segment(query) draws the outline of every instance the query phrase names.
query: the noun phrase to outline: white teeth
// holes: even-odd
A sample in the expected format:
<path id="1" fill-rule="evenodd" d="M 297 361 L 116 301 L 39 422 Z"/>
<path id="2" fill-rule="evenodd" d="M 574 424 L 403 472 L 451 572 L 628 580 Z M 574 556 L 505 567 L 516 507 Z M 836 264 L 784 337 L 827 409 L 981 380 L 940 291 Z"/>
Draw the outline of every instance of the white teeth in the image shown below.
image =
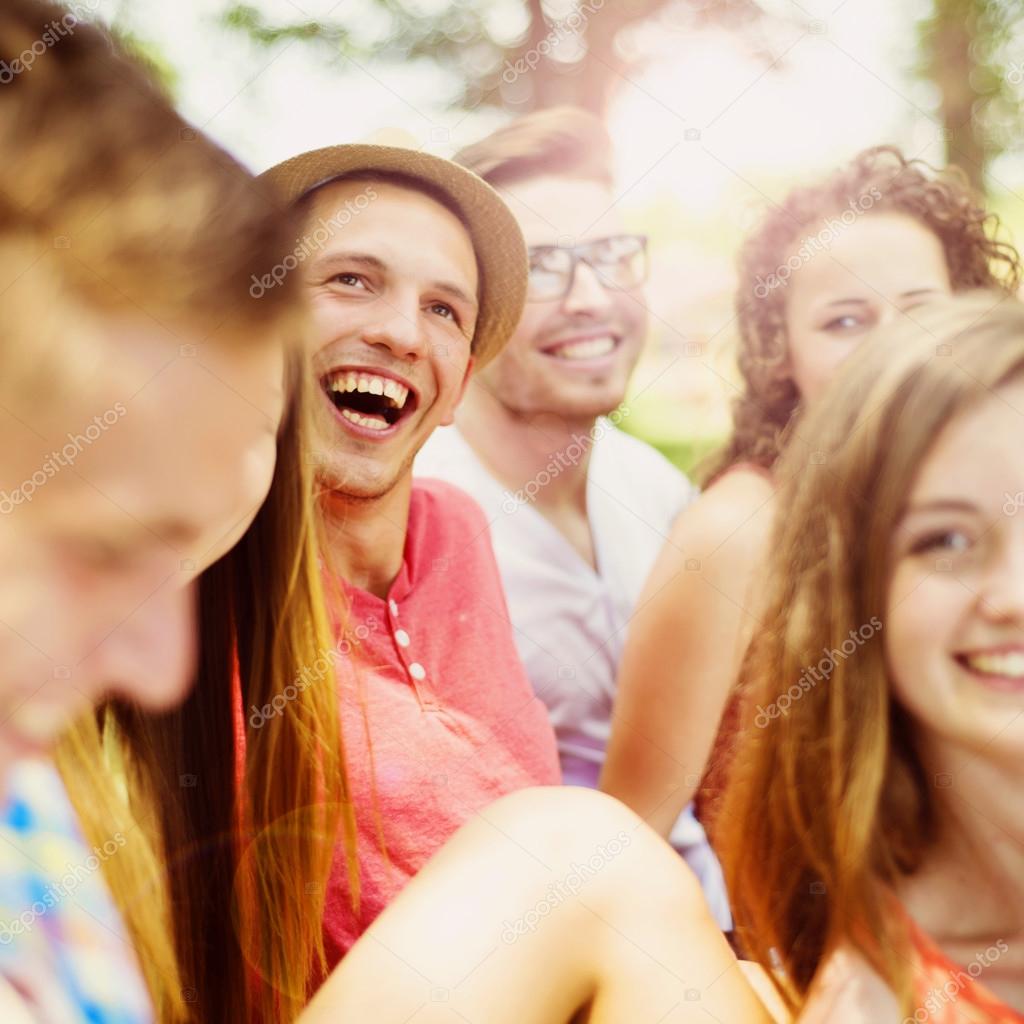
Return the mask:
<path id="1" fill-rule="evenodd" d="M 388 397 L 397 409 L 403 408 L 409 395 L 409 388 L 389 378 L 349 371 L 337 375 L 330 381 L 329 388 L 333 393 L 344 393 L 359 392 Z"/>
<path id="2" fill-rule="evenodd" d="M 615 347 L 614 337 L 607 335 L 601 337 L 584 340 L 561 346 L 551 354 L 559 358 L 571 360 L 579 360 L 597 358 L 609 354 Z"/>
<path id="3" fill-rule="evenodd" d="M 397 382 L 389 379 L 384 379 L 383 394 L 392 400 L 392 401 L 397 408 L 403 408 L 408 394 L 408 389 Z"/>
<path id="4" fill-rule="evenodd" d="M 366 416 L 346 408 L 340 410 L 342 416 L 354 423 L 372 430 L 384 430 L 388 428 L 389 424 L 383 418 L 374 416 Z"/>
<path id="5" fill-rule="evenodd" d="M 975 670 L 986 674 L 1011 678 L 1024 678 L 1024 653 L 1014 652 L 1002 654 L 979 654 L 967 656 L 965 660 L 969 667 Z"/>

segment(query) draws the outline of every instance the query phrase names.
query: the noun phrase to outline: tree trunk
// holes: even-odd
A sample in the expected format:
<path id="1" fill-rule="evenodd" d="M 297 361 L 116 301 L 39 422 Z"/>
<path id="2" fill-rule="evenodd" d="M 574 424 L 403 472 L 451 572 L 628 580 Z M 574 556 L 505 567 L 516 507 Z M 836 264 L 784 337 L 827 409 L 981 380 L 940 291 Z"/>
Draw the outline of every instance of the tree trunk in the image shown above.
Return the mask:
<path id="1" fill-rule="evenodd" d="M 989 154 L 975 113 L 976 95 L 971 83 L 977 64 L 972 51 L 977 29 L 977 14 L 973 0 L 935 0 L 934 21 L 929 44 L 929 74 L 941 91 L 941 112 L 947 162 L 955 164 L 962 168 L 978 191 L 984 193 L 986 186 L 986 171 Z"/>

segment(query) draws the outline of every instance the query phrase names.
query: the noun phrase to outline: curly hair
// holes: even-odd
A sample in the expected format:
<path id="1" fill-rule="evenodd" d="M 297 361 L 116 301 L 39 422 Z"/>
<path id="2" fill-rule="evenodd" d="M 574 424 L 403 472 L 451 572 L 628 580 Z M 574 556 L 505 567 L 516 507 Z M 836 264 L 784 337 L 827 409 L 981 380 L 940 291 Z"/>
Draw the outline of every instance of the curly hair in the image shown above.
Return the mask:
<path id="1" fill-rule="evenodd" d="M 740 248 L 735 308 L 740 331 L 738 364 L 744 387 L 733 408 L 733 435 L 713 459 L 705 475 L 708 483 L 737 463 L 745 462 L 771 469 L 779 455 L 798 410 L 801 397 L 788 365 L 785 319 L 785 284 L 780 269 L 786 266 L 787 253 L 807 227 L 847 209 L 853 200 L 872 210 L 907 213 L 928 227 L 941 241 L 954 293 L 977 288 L 997 288 L 1013 294 L 1023 277 L 1020 256 L 1012 244 L 997 239 L 999 218 L 984 208 L 957 167 L 940 172 L 921 160 L 909 160 L 893 146 L 876 146 L 863 151 L 819 183 L 793 189 L 781 204 L 772 208 Z"/>

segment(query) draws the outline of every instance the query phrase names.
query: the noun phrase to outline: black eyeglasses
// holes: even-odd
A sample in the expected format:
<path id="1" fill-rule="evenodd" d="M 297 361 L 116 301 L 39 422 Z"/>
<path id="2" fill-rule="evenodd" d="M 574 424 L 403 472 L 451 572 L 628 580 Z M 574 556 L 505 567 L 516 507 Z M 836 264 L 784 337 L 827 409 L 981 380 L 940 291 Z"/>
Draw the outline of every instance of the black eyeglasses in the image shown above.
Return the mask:
<path id="1" fill-rule="evenodd" d="M 592 269 L 605 288 L 623 290 L 636 287 L 646 281 L 648 270 L 647 235 L 624 234 L 593 240 L 577 246 L 530 246 L 529 251 L 529 280 L 527 301 L 547 301 L 563 298 L 571 289 L 578 263 L 584 262 Z"/>

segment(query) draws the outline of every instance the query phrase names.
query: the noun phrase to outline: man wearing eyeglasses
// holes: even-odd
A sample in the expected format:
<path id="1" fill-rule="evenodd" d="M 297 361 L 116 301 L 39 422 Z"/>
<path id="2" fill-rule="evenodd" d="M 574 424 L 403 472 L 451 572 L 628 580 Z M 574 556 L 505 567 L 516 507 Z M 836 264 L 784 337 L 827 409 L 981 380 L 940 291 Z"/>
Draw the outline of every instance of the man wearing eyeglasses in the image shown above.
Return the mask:
<path id="1" fill-rule="evenodd" d="M 415 472 L 455 482 L 474 496 L 487 513 L 519 651 L 536 692 L 550 710 L 566 784 L 596 787 L 608 742 L 616 676 L 628 626 L 639 594 L 678 512 L 694 493 L 688 480 L 654 449 L 615 427 L 630 414 L 624 402 L 627 386 L 643 345 L 648 323 L 643 287 L 647 274 L 647 239 L 626 229 L 616 207 L 610 139 L 600 121 L 583 111 L 561 108 L 527 115 L 463 150 L 454 158 L 494 185 L 516 216 L 530 251 L 529 289 L 524 314 L 507 347 L 468 387 L 452 428 L 436 432 L 417 458 Z M 690 807 L 672 830 L 672 841 L 697 873 L 721 926 L 730 925 L 720 868 Z"/>

